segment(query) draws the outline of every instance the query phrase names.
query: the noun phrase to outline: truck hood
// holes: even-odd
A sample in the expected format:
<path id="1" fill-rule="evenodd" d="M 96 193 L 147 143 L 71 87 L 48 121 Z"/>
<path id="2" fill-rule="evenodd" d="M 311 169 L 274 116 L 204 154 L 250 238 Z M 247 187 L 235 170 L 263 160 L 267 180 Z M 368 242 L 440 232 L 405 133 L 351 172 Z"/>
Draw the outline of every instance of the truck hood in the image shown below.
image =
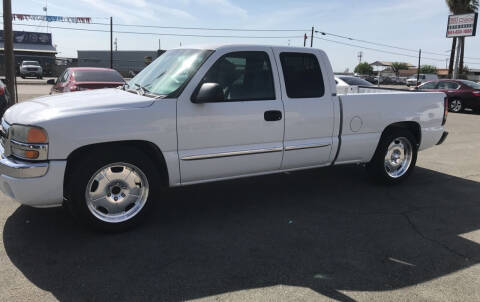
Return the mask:
<path id="1" fill-rule="evenodd" d="M 50 96 L 40 97 L 14 105 L 5 112 L 4 117 L 5 121 L 10 124 L 16 123 L 21 124 L 33 124 L 51 119 L 64 118 L 69 116 L 93 113 L 98 113 L 105 111 L 122 110 L 139 108 L 143 108 L 153 105 L 154 99 L 124 91 L 120 89 L 112 88 L 114 89 L 104 89 L 76 92 L 67 93 Z"/>

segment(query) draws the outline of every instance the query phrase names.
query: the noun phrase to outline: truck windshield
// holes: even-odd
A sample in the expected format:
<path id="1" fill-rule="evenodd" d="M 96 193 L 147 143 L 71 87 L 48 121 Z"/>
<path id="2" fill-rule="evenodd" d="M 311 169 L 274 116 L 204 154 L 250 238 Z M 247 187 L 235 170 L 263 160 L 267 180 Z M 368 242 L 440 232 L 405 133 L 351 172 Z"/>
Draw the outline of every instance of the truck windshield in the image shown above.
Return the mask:
<path id="1" fill-rule="evenodd" d="M 147 92 L 158 95 L 164 95 L 168 96 L 173 94 L 181 88 L 195 73 L 213 51 L 211 50 L 187 49 L 168 50 L 128 82 L 128 88 L 133 89 L 138 86 Z"/>

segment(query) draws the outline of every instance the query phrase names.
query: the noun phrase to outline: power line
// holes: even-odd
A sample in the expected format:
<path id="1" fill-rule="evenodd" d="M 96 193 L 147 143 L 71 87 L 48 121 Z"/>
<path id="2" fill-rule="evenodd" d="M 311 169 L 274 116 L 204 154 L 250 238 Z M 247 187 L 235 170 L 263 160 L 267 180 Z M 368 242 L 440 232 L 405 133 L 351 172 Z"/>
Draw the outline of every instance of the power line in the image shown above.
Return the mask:
<path id="1" fill-rule="evenodd" d="M 164 33 L 148 32 L 126 31 L 113 31 L 114 33 L 123 34 L 136 34 L 149 35 L 168 36 L 191 37 L 195 37 L 218 38 L 251 38 L 272 39 L 277 39 L 302 38 L 302 36 L 256 36 L 234 35 L 212 35 L 190 34 Z M 75 28 L 71 27 L 67 27 L 49 26 L 49 28 L 59 29 L 80 31 L 99 32 L 110 32 L 109 30 L 95 29 Z M 25 24 L 13 23 L 14 25 L 21 26 L 34 26 L 36 25 Z M 46 27 L 43 24 L 42 27 Z"/>
<path id="2" fill-rule="evenodd" d="M 353 47 L 365 49 L 378 52 L 403 56 L 414 58 L 418 58 L 418 56 L 402 53 L 389 51 L 376 48 L 368 47 L 349 43 L 333 40 L 325 38 L 321 38 L 316 36 L 313 37 L 320 40 L 321 40 L 339 44 L 348 46 Z M 422 59 L 435 61 L 440 62 L 444 62 L 445 59 L 432 58 L 428 57 L 422 57 Z M 476 65 L 480 64 L 480 63 L 466 62 L 463 63 L 467 64 Z"/>
<path id="3" fill-rule="evenodd" d="M 153 28 L 165 29 L 188 30 L 194 30 L 217 31 L 227 31 L 250 32 L 305 32 L 311 29 L 304 30 L 306 29 L 259 29 L 237 28 L 223 28 L 201 27 L 191 27 L 169 26 L 148 25 L 142 24 L 131 24 L 117 23 L 113 23 L 114 26 L 127 27 Z M 84 25 L 101 25 L 110 26 L 110 23 L 98 22 L 91 22 L 89 23 L 78 23 Z M 50 22 L 56 22 L 71 23 L 63 20 L 56 20 Z"/>
<path id="4" fill-rule="evenodd" d="M 368 44 L 396 49 L 418 53 L 418 49 L 412 49 L 401 47 L 386 44 L 368 41 L 366 40 L 358 39 L 342 35 L 316 30 L 315 32 L 324 35 L 328 35 L 344 39 L 348 39 L 348 40 L 360 42 Z M 445 57 L 449 57 L 448 55 L 440 53 L 429 51 L 422 51 L 427 54 L 442 56 Z M 463 57 L 469 59 L 480 60 L 480 58 L 467 57 Z"/>
<path id="5" fill-rule="evenodd" d="M 321 37 L 314 36 L 314 38 L 321 40 L 327 41 L 348 46 L 361 48 L 374 51 L 391 54 L 404 56 L 408 57 L 417 58 L 418 56 L 407 54 L 396 52 L 389 51 L 385 50 L 363 46 L 358 45 L 339 41 L 323 38 L 319 38 Z M 425 59 L 429 59 L 437 61 L 444 61 L 443 59 L 431 58 L 423 58 Z"/>

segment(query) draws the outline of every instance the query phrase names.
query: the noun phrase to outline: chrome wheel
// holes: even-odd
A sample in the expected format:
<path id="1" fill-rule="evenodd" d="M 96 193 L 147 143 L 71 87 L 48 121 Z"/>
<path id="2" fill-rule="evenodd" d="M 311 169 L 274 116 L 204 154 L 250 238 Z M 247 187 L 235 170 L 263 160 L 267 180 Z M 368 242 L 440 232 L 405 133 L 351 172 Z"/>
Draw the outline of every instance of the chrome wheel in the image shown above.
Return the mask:
<path id="1" fill-rule="evenodd" d="M 384 164 L 385 170 L 388 175 L 393 178 L 398 178 L 404 175 L 408 170 L 412 161 L 413 155 L 413 150 L 412 145 L 408 139 L 404 137 L 400 137 L 393 140 L 389 146 L 385 157 Z"/>
<path id="2" fill-rule="evenodd" d="M 462 102 L 459 100 L 455 100 L 457 99 L 450 101 L 450 110 L 454 112 L 460 112 L 462 108 Z"/>
<path id="3" fill-rule="evenodd" d="M 90 179 L 86 187 L 85 196 L 88 208 L 95 217 L 105 222 L 112 223 L 117 223 L 127 221 L 139 213 L 146 203 L 149 192 L 149 186 L 146 175 L 136 166 L 126 163 L 118 162 L 107 165 L 98 170 Z"/>

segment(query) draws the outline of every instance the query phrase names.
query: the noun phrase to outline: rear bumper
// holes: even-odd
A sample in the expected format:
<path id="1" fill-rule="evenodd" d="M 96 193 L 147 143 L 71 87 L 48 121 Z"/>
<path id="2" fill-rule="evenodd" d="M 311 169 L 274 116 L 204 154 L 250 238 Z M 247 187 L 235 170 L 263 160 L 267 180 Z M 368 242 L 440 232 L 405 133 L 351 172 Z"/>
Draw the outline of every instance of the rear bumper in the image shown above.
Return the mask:
<path id="1" fill-rule="evenodd" d="M 437 143 L 436 145 L 439 145 L 443 143 L 446 139 L 449 133 L 446 131 L 444 131 L 440 139 Z"/>
<path id="2" fill-rule="evenodd" d="M 43 207 L 58 206 L 62 204 L 63 200 L 63 182 L 66 165 L 66 161 L 48 161 L 37 163 L 22 161 L 10 158 L 6 158 L 3 154 L 3 149 L 0 145 L 0 191 L 6 195 L 22 204 L 38 207 Z"/>

